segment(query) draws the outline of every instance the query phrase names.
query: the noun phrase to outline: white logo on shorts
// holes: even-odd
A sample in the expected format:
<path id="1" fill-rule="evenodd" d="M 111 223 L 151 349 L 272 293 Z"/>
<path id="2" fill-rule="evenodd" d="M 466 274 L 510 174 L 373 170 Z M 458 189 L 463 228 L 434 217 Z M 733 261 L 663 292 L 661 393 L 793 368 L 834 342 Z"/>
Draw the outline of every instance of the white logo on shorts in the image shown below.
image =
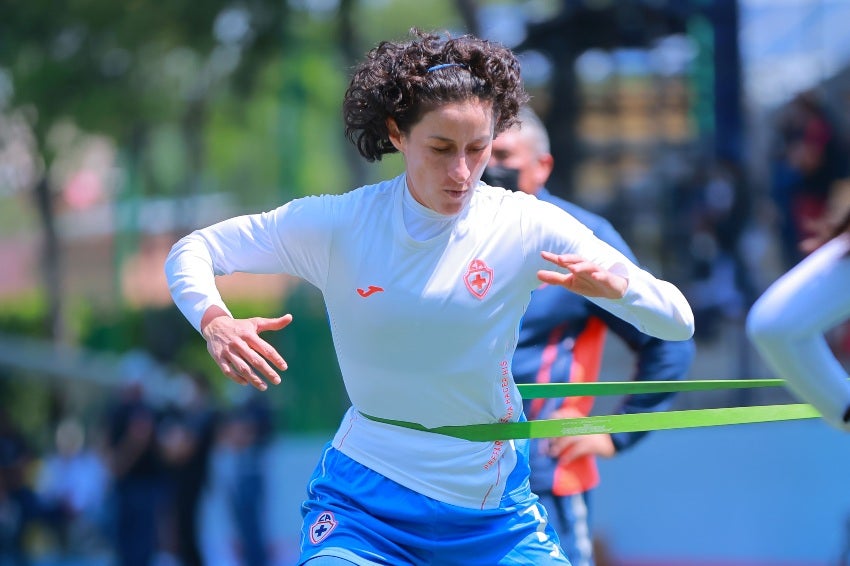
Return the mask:
<path id="1" fill-rule="evenodd" d="M 314 523 L 310 527 L 310 537 L 311 541 L 314 545 L 322 542 L 328 537 L 338 524 L 332 512 L 322 512 Z"/>

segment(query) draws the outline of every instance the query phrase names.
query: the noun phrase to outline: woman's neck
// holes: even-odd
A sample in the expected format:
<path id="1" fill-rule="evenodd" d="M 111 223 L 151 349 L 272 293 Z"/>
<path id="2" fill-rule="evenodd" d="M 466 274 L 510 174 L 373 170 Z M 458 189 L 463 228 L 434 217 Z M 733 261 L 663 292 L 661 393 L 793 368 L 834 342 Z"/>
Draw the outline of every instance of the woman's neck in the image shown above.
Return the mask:
<path id="1" fill-rule="evenodd" d="M 455 220 L 456 216 L 445 216 L 427 207 L 415 200 L 408 187 L 405 185 L 402 204 L 404 225 L 409 235 L 415 240 L 422 241 L 430 239 L 436 236 Z"/>

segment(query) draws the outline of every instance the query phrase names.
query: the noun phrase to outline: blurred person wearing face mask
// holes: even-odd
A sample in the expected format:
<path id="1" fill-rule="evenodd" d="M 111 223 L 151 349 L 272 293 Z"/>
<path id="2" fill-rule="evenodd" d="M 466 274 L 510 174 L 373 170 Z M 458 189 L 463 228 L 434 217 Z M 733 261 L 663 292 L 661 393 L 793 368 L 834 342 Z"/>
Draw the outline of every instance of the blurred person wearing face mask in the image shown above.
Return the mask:
<path id="1" fill-rule="evenodd" d="M 684 379 L 689 371 L 695 350 L 693 341 L 665 341 L 643 333 L 582 297 L 562 287 L 543 283 L 534 293 L 522 322 L 512 368 L 517 383 L 576 382 L 596 381 L 599 377 L 605 338 L 609 328 L 634 352 L 635 366 L 632 379 L 643 381 Z M 549 520 L 559 535 L 563 549 L 574 566 L 592 566 L 594 562 L 591 529 L 591 493 L 600 481 L 596 463 L 596 456 L 610 457 L 632 446 L 647 434 L 641 432 L 589 435 L 531 440 L 531 487 L 549 512 Z M 592 230 L 595 235 L 637 263 L 633 253 L 620 235 L 607 220 L 551 194 L 545 186 L 554 166 L 547 131 L 538 116 L 525 105 L 518 114 L 519 123 L 494 139 L 491 157 L 482 179 L 490 185 L 521 191 L 558 206 Z M 570 397 L 557 399 L 531 399 L 524 402 L 524 410 L 529 420 L 579 417 L 590 415 L 594 397 Z M 665 410 L 672 404 L 672 393 L 629 395 L 618 409 L 621 414 Z"/>

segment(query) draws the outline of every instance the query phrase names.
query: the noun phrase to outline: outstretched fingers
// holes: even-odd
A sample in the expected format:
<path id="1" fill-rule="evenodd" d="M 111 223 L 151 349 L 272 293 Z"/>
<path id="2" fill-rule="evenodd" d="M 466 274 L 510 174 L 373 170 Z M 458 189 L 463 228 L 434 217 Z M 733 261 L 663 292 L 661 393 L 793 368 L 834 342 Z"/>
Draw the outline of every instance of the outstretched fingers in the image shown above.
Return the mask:
<path id="1" fill-rule="evenodd" d="M 260 332 L 281 330 L 287 326 L 292 322 L 293 318 L 291 314 L 287 314 L 280 317 L 272 318 L 254 317 L 256 318 L 251 319 L 255 324 L 258 333 Z"/>
<path id="2" fill-rule="evenodd" d="M 544 259 L 552 263 L 561 267 L 571 268 L 569 267 L 580 263 L 587 263 L 583 257 L 576 254 L 557 254 L 546 251 L 542 251 L 540 256 Z"/>
<path id="3" fill-rule="evenodd" d="M 537 274 L 538 279 L 542 282 L 551 285 L 560 285 L 569 288 L 571 278 L 573 277 L 572 274 L 563 274 L 559 272 L 544 270 L 540 270 Z"/>
<path id="4" fill-rule="evenodd" d="M 243 379 L 248 384 L 262 391 L 267 390 L 267 385 L 266 381 L 276 384 L 280 384 L 280 377 L 261 354 L 254 349 L 248 342 L 240 344 L 234 344 L 232 350 L 228 351 L 226 356 L 226 360 L 231 366 L 236 374 Z"/>
<path id="5" fill-rule="evenodd" d="M 281 330 L 287 326 L 292 322 L 293 318 L 291 314 L 287 314 L 273 319 L 263 318 L 257 318 L 251 319 L 255 324 L 257 335 L 251 337 L 250 343 L 251 347 L 262 355 L 266 359 L 272 362 L 280 370 L 285 371 L 288 367 L 285 361 L 275 348 L 259 336 L 260 332 Z"/>
<path id="6" fill-rule="evenodd" d="M 578 294 L 590 297 L 601 297 L 615 299 L 623 297 L 628 286 L 628 281 L 624 277 L 605 269 L 594 263 L 574 254 L 558 254 L 545 251 L 540 253 L 544 259 L 560 267 L 567 269 L 569 273 L 547 270 L 538 270 L 538 279 L 545 283 L 562 286 Z"/>
<path id="7" fill-rule="evenodd" d="M 544 251 L 540 253 L 544 259 L 560 267 L 568 269 L 569 273 L 562 273 L 558 271 L 548 270 L 542 270 L 538 271 L 538 279 L 547 284 L 563 286 L 572 290 L 576 283 L 575 279 L 577 274 L 590 271 L 595 266 L 585 260 L 580 256 L 573 254 L 556 254 Z"/>
<path id="8" fill-rule="evenodd" d="M 244 335 L 242 341 L 237 341 L 232 344 L 234 350 L 230 358 L 231 364 L 236 373 L 247 383 L 262 391 L 267 389 L 267 381 L 276 385 L 281 383 L 280 376 L 270 363 L 285 372 L 288 366 L 284 359 L 273 346 L 259 336 L 259 332 L 279 330 L 289 325 L 292 321 L 292 315 L 288 314 L 283 316 L 274 318 L 255 317 L 249 320 L 255 328 L 255 332 Z"/>
<path id="9" fill-rule="evenodd" d="M 215 360 L 223 374 L 239 385 L 249 385 L 248 381 L 232 363 L 223 359 Z"/>
<path id="10" fill-rule="evenodd" d="M 287 363 L 274 347 L 259 336 L 259 332 L 282 329 L 292 322 L 291 314 L 275 318 L 264 318 L 258 317 L 246 320 L 233 319 L 229 317 L 216 317 L 205 327 L 204 332 L 210 353 L 225 375 L 240 385 L 250 385 L 262 391 L 267 389 L 268 383 L 279 384 L 282 380 L 273 366 L 284 372 L 287 368 Z"/>

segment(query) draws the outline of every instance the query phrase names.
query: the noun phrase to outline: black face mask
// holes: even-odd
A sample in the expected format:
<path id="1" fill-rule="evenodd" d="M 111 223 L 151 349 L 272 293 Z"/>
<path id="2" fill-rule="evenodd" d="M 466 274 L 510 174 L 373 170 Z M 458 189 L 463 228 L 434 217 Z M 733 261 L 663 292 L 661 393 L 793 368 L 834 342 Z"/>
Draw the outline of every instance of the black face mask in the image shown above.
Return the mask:
<path id="1" fill-rule="evenodd" d="M 518 182 L 520 170 L 516 169 L 499 166 L 487 166 L 481 178 L 482 181 L 491 186 L 504 188 L 510 190 L 519 191 Z"/>

